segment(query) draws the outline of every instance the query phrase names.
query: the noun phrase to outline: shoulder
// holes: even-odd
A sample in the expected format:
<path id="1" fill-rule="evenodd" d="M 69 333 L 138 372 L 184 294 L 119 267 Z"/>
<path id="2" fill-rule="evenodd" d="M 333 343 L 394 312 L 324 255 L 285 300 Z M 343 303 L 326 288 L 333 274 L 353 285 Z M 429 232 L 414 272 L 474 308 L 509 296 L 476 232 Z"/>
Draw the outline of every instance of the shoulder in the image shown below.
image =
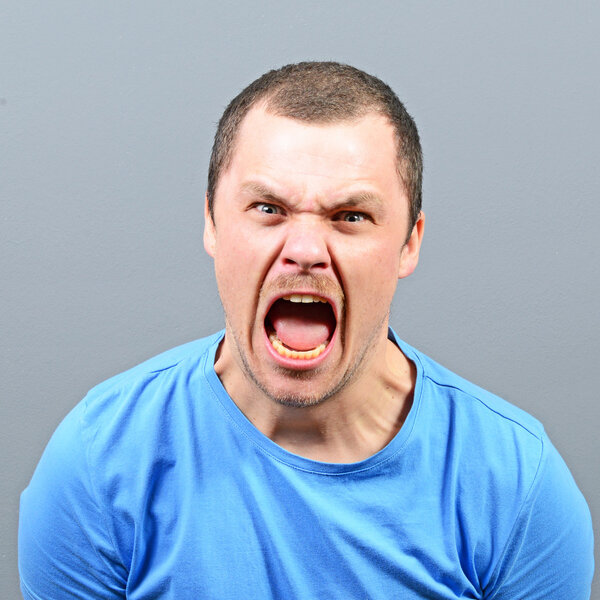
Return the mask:
<path id="1" fill-rule="evenodd" d="M 504 437 L 508 443 L 528 447 L 540 461 L 546 435 L 542 423 L 530 414 L 502 398 L 454 373 L 428 356 L 396 338 L 398 344 L 404 353 L 416 364 L 419 375 L 415 395 L 423 412 L 430 411 L 438 415 L 438 420 L 444 417 L 448 426 L 459 427 L 455 432 L 474 442 L 478 442 L 484 446 L 490 446 L 490 450 L 498 452 L 497 442 Z"/>
<path id="2" fill-rule="evenodd" d="M 92 388 L 87 397 L 96 397 L 108 393 L 110 394 L 113 390 L 135 385 L 142 381 L 153 378 L 159 373 L 171 370 L 188 360 L 202 357 L 215 345 L 219 342 L 223 335 L 222 331 L 210 336 L 185 343 L 154 356 L 131 368 L 108 379 Z"/>
<path id="3" fill-rule="evenodd" d="M 542 424 L 537 419 L 518 407 L 456 374 L 421 352 L 398 340 L 400 347 L 416 364 L 418 374 L 415 401 L 421 433 L 430 437 L 432 441 L 443 439 L 453 446 L 449 456 L 465 463 L 464 469 L 471 473 L 480 468 L 482 477 L 506 478 L 506 485 L 511 488 L 515 480 L 513 471 L 518 470 L 520 477 L 521 493 L 525 493 L 533 481 L 547 451 L 547 437 Z"/>
<path id="4" fill-rule="evenodd" d="M 149 487 L 158 478 L 169 476 L 173 457 L 186 443 L 184 433 L 192 427 L 193 413 L 197 405 L 201 406 L 204 366 L 223 335 L 219 333 L 167 351 L 94 387 L 65 417 L 51 438 L 28 486 L 21 496 L 20 525 L 20 567 L 24 587 L 34 584 L 48 591 L 61 587 L 80 590 L 78 597 L 108 597 L 106 590 L 100 591 L 104 581 L 118 581 L 124 588 L 134 545 L 133 532 L 129 526 L 134 515 L 142 514 Z M 78 566 L 82 560 L 89 566 L 83 574 Z M 78 573 L 77 581 L 68 576 L 69 572 Z M 40 546 L 47 550 L 41 553 L 36 550 Z"/>
<path id="5" fill-rule="evenodd" d="M 80 482 L 90 475 L 97 482 L 105 480 L 113 468 L 117 472 L 125 466 L 134 473 L 144 459 L 141 441 L 154 437 L 157 443 L 160 436 L 169 435 L 166 426 L 177 427 L 176 416 L 182 421 L 186 420 L 185 412 L 176 408 L 189 402 L 189 389 L 192 384 L 200 393 L 207 357 L 219 342 L 222 332 L 209 337 L 190 342 L 167 351 L 97 385 L 70 411 L 57 428 L 47 446 L 29 487 L 33 489 L 48 478 L 59 477 Z M 151 450 L 155 447 L 151 444 L 142 446 Z"/>
<path id="6" fill-rule="evenodd" d="M 551 446 L 541 423 L 531 415 L 494 394 L 468 381 L 402 341 L 397 339 L 398 346 L 416 364 L 418 373 L 414 399 L 415 442 L 429 449 L 428 454 L 436 463 L 445 465 L 444 471 L 458 489 L 469 490 L 470 500 L 466 501 L 476 514 L 481 502 L 492 503 L 510 521 L 519 510 L 541 472 Z"/>
<path id="7" fill-rule="evenodd" d="M 203 371 L 207 357 L 216 347 L 222 336 L 222 331 L 210 336 L 189 342 L 166 351 L 106 380 L 92 388 L 76 408 L 84 427 L 103 425 L 116 417 L 123 417 L 131 411 L 138 413 L 150 411 L 154 408 L 158 409 L 164 402 L 178 397 L 176 392 L 182 388 L 177 382 L 186 382 L 191 377 L 199 377 Z M 167 392 L 168 385 L 174 386 L 174 391 Z"/>
<path id="8" fill-rule="evenodd" d="M 472 547 L 477 548 L 476 559 L 481 583 L 490 598 L 588 598 L 593 564 L 593 537 L 589 509 L 568 468 L 546 434 L 543 425 L 527 412 L 455 374 L 424 354 L 398 339 L 398 344 L 404 353 L 417 364 L 419 389 L 415 391 L 415 404 L 418 412 L 415 438 L 442 468 L 443 489 L 452 489 L 451 496 L 457 499 L 456 511 Z M 566 572 L 561 566 L 575 560 L 576 566 Z"/>

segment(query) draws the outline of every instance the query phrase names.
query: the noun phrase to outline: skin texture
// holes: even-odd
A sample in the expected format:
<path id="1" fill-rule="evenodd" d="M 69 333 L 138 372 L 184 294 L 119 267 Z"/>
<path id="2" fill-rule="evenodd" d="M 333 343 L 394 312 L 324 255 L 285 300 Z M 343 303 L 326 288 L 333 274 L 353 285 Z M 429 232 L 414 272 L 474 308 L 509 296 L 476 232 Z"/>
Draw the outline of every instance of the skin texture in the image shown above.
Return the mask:
<path id="1" fill-rule="evenodd" d="M 231 163 L 223 173 L 216 189 L 214 222 L 206 213 L 205 248 L 214 259 L 218 286 L 226 317 L 226 334 L 218 353 L 215 368 L 225 388 L 242 411 L 263 433 L 289 450 L 308 457 L 335 462 L 354 462 L 377 452 L 396 434 L 411 404 L 415 368 L 387 338 L 389 309 L 398 279 L 408 276 L 417 265 L 424 224 L 423 214 L 409 235 L 408 199 L 396 166 L 396 152 L 392 128 L 383 117 L 372 113 L 356 121 L 322 125 L 310 124 L 270 114 L 261 106 L 250 110 L 241 127 Z M 314 294 L 328 298 L 337 317 L 337 329 L 325 353 L 312 361 L 286 360 L 273 352 L 265 333 L 264 320 L 271 305 L 277 298 L 293 292 Z"/>

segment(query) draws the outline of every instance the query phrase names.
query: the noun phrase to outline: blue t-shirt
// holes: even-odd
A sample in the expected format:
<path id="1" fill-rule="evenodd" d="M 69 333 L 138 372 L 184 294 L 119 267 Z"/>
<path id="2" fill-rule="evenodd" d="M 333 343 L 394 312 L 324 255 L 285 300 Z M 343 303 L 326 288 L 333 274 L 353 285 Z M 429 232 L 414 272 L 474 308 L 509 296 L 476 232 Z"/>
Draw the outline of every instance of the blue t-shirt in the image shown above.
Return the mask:
<path id="1" fill-rule="evenodd" d="M 22 591 L 26 599 L 154 599 L 386 599 L 448 599 L 465 598 L 581 600 L 589 597 L 593 566 L 591 522 L 588 507 L 565 465 L 538 421 L 510 404 L 460 378 L 390 334 L 418 370 L 413 405 L 403 427 L 384 449 L 364 461 L 350 464 L 322 463 L 292 454 L 268 439 L 248 421 L 225 391 L 212 366 L 223 332 L 165 353 L 95 387 L 56 430 L 21 501 L 19 556 Z"/>

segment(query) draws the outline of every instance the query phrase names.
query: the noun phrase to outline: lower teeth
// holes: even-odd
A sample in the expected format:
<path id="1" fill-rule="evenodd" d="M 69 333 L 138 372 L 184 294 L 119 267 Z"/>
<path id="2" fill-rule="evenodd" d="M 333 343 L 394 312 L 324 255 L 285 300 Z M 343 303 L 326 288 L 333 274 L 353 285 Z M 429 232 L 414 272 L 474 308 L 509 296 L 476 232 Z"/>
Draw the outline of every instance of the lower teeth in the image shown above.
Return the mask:
<path id="1" fill-rule="evenodd" d="M 292 350 L 285 347 L 281 341 L 277 337 L 275 333 L 269 333 L 269 340 L 276 351 L 282 356 L 295 359 L 311 359 L 320 355 L 325 349 L 327 345 L 327 341 L 321 344 L 312 350 L 304 351 Z"/>

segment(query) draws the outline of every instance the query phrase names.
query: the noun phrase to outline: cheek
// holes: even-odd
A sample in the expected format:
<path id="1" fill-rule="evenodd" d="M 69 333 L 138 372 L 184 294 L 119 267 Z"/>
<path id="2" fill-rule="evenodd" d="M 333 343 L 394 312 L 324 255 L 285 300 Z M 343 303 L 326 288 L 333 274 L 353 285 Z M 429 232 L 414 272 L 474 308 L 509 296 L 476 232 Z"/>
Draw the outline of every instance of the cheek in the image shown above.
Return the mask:
<path id="1" fill-rule="evenodd" d="M 363 253 L 360 258 L 357 257 L 354 267 L 350 269 L 350 277 L 352 277 L 352 285 L 348 292 L 352 297 L 348 298 L 350 305 L 354 307 L 355 313 L 363 319 L 369 319 L 373 318 L 379 320 L 383 314 L 387 314 L 397 285 L 398 265 L 397 256 L 375 251 L 367 254 Z M 361 269 L 357 268 L 360 263 Z"/>
<path id="2" fill-rule="evenodd" d="M 383 312 L 387 313 L 391 304 L 395 291 L 398 279 L 393 276 L 392 272 L 385 274 L 381 273 L 375 277 L 371 277 L 365 284 L 366 294 L 368 294 L 366 299 L 367 305 L 367 311 L 381 314 Z"/>
<path id="3" fill-rule="evenodd" d="M 242 300 L 243 287 L 239 285 L 241 275 L 244 271 L 244 265 L 237 259 L 236 252 L 230 249 L 225 253 L 218 253 L 215 259 L 215 275 L 219 292 L 223 306 L 229 318 L 235 318 L 236 314 L 240 311 L 239 305 Z"/>
<path id="4" fill-rule="evenodd" d="M 248 270 L 249 257 L 251 253 L 251 248 L 245 236 L 237 234 L 234 229 L 229 226 L 221 230 L 217 230 L 215 263 L 215 271 L 220 281 L 239 281 L 240 273 Z"/>
<path id="5" fill-rule="evenodd" d="M 260 284 L 261 265 L 258 252 L 242 238 L 234 238 L 229 237 L 223 245 L 224 250 L 218 248 L 215 260 L 215 273 L 220 296 L 225 311 L 230 321 L 246 321 L 252 317 L 252 311 L 255 310 Z"/>
<path id="6" fill-rule="evenodd" d="M 393 294 L 397 283 L 400 260 L 400 254 L 392 251 L 386 251 L 386 248 L 377 247 L 372 249 L 368 248 L 363 248 L 363 250 L 353 263 L 360 284 L 365 286 L 365 292 L 372 291 L 374 296 L 386 295 Z"/>

